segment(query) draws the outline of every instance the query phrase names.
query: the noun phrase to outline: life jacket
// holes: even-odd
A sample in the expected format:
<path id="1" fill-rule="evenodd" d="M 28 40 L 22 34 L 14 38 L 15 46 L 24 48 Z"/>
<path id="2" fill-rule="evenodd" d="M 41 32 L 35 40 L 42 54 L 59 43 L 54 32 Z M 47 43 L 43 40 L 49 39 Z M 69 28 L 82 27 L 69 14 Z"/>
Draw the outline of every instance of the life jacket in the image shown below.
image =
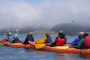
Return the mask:
<path id="1" fill-rule="evenodd" d="M 85 45 L 85 47 L 89 47 L 90 49 L 90 36 L 86 36 Z"/>
<path id="2" fill-rule="evenodd" d="M 32 37 L 28 37 L 28 40 L 34 42 L 34 38 Z"/>
<path id="3" fill-rule="evenodd" d="M 51 41 L 51 37 L 49 36 L 46 41 L 45 43 L 50 43 Z"/>
<path id="4" fill-rule="evenodd" d="M 56 43 L 56 46 L 60 46 L 64 45 L 65 41 L 65 40 L 60 38 L 59 36 Z"/>

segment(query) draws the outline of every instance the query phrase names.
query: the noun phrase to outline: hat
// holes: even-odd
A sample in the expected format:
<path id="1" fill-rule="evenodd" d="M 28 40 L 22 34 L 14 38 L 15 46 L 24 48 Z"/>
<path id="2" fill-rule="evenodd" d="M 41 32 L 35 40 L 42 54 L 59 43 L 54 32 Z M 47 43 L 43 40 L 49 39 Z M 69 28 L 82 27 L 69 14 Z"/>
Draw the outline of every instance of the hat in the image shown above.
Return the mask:
<path id="1" fill-rule="evenodd" d="M 31 35 L 33 33 L 29 32 L 28 34 Z"/>
<path id="2" fill-rule="evenodd" d="M 59 33 L 63 33 L 62 29 L 61 31 L 60 29 Z"/>
<path id="3" fill-rule="evenodd" d="M 11 35 L 11 32 L 6 33 L 10 35 Z"/>
<path id="4" fill-rule="evenodd" d="M 84 35 L 84 32 L 79 32 L 78 34 Z"/>

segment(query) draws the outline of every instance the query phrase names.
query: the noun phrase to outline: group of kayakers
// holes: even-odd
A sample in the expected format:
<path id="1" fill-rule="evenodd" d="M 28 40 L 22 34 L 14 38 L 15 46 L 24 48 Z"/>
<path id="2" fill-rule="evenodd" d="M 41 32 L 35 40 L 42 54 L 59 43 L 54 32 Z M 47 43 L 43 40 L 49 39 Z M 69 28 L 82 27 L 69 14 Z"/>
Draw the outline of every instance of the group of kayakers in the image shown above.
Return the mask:
<path id="1" fill-rule="evenodd" d="M 71 47 L 73 47 L 81 49 L 86 48 L 90 48 L 90 37 L 88 33 L 87 33 L 82 32 L 78 33 L 78 38 L 77 38 L 71 43 Z"/>
<path id="2" fill-rule="evenodd" d="M 47 33 L 45 33 L 45 36 L 43 40 L 42 40 L 44 44 L 45 42 L 47 46 L 62 46 L 66 44 L 67 38 L 66 39 L 65 35 L 61 29 L 58 33 L 58 35 L 53 43 L 53 40 L 47 31 Z M 77 38 L 69 45 L 70 47 L 79 48 L 90 48 L 90 38 L 88 34 L 83 32 L 79 32 L 78 34 L 78 38 Z M 28 40 L 29 41 L 30 41 L 34 42 L 34 38 L 31 32 L 28 33 L 26 38 L 24 42 L 23 42 L 19 39 L 18 34 L 14 34 L 14 36 L 12 36 L 11 32 L 8 32 L 7 35 L 8 36 L 0 41 L 5 42 L 9 41 L 11 43 L 19 43 L 20 42 L 24 44 L 29 44 Z M 47 44 L 48 43 L 50 44 Z"/>
<path id="3" fill-rule="evenodd" d="M 7 35 L 8 36 L 1 40 L 3 42 L 9 41 L 11 43 L 16 43 L 21 42 L 21 41 L 16 33 L 15 35 L 14 33 L 14 36 L 11 35 L 11 32 L 8 32 Z"/>

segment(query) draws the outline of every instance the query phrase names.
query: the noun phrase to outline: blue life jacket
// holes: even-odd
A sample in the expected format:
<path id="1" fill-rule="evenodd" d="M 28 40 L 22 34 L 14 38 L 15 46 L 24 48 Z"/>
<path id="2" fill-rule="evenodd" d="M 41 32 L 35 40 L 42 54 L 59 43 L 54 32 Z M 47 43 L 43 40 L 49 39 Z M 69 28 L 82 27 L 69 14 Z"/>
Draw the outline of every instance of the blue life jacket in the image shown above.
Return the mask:
<path id="1" fill-rule="evenodd" d="M 51 37 L 49 36 L 46 41 L 45 43 L 50 43 L 51 41 Z"/>
<path id="2" fill-rule="evenodd" d="M 32 37 L 28 37 L 28 41 L 30 41 L 34 42 L 34 38 Z"/>
<path id="3" fill-rule="evenodd" d="M 9 36 L 8 39 L 9 42 L 12 42 L 13 41 L 13 37 L 11 36 Z"/>
<path id="4" fill-rule="evenodd" d="M 81 38 L 77 38 L 70 44 L 74 45 L 72 44 L 79 43 L 80 39 Z"/>

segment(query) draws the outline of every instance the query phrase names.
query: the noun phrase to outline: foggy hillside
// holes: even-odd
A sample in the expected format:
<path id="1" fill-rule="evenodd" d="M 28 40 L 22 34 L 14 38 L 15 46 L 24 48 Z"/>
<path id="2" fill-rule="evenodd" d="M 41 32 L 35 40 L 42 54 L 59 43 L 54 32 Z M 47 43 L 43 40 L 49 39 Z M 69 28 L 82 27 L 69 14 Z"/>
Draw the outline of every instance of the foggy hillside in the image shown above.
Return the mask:
<path id="1" fill-rule="evenodd" d="M 62 30 L 63 30 L 66 35 L 76 35 L 77 33 L 82 31 L 83 32 L 90 32 L 90 27 L 88 26 L 82 26 L 77 24 L 65 23 L 63 24 L 59 24 L 52 27 L 51 31 L 59 32 L 57 31 Z"/>
<path id="2" fill-rule="evenodd" d="M 38 28 L 33 27 L 29 27 L 17 28 L 1 29 L 0 30 L 0 35 L 4 35 L 8 32 L 17 33 L 23 35 L 24 34 L 28 34 L 26 33 L 31 32 L 35 35 L 40 35 L 40 36 L 44 35 L 45 32 L 48 32 L 52 35 L 57 35 L 58 31 L 63 30 L 66 35 L 71 35 L 69 36 L 77 35 L 77 33 L 82 31 L 85 32 L 90 32 L 90 27 L 88 26 L 82 26 L 77 24 L 67 23 L 62 23 L 64 24 L 59 24 L 54 26 L 51 28 L 52 27 L 47 28 L 43 27 L 36 27 Z"/>

